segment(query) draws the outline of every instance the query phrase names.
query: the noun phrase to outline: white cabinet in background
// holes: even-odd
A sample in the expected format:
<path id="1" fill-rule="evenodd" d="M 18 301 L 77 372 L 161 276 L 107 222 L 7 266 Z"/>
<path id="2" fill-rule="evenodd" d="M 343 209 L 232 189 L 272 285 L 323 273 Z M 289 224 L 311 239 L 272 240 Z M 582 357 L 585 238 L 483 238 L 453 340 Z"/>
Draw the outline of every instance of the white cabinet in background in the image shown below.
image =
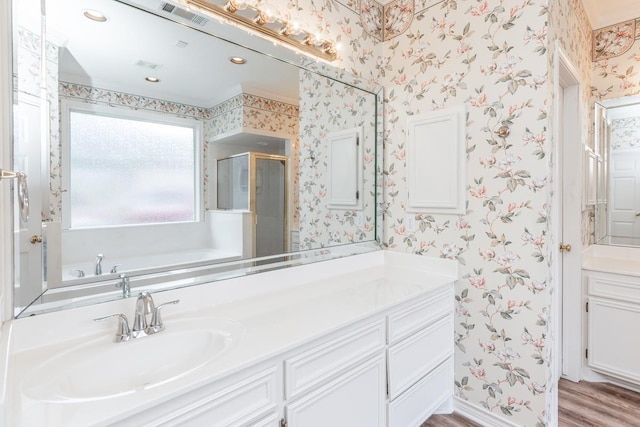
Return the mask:
<path id="1" fill-rule="evenodd" d="M 638 337 L 640 333 L 640 277 L 603 273 L 588 272 L 588 366 L 595 371 L 633 384 L 640 385 L 640 341 Z"/>

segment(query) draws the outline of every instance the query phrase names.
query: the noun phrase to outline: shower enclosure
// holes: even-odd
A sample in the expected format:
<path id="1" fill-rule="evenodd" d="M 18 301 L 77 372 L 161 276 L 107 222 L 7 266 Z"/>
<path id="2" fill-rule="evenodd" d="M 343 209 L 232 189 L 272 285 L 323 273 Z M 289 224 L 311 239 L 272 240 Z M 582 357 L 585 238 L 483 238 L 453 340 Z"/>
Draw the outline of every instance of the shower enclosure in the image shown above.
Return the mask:
<path id="1" fill-rule="evenodd" d="M 288 233 L 287 178 L 287 157 L 253 152 L 249 152 L 231 156 L 217 161 L 217 209 L 228 210 L 250 211 L 253 216 L 253 228 L 252 232 L 254 251 L 254 256 L 259 257 L 285 253 L 289 250 L 287 237 Z"/>

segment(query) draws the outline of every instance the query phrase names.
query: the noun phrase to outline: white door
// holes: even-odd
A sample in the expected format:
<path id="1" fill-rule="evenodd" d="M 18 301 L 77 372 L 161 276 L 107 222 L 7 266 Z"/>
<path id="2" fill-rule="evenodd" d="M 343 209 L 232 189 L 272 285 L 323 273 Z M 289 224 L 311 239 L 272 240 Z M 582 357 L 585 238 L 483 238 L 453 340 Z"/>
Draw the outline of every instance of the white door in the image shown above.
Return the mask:
<path id="1" fill-rule="evenodd" d="M 640 239 L 640 150 L 611 151 L 610 172 L 611 176 L 610 189 L 610 235 L 614 238 L 624 238 L 618 243 L 624 243 L 628 239 Z"/>
<path id="2" fill-rule="evenodd" d="M 40 122 L 41 118 L 40 99 L 36 97 L 20 93 L 18 102 L 14 107 L 14 165 L 15 169 L 26 173 L 29 192 L 29 221 L 23 221 L 17 209 L 15 214 L 17 228 L 16 235 L 17 252 L 19 255 L 16 259 L 16 268 L 15 305 L 22 308 L 41 294 L 43 289 L 42 238 L 41 216 L 42 204 L 41 131 Z"/>

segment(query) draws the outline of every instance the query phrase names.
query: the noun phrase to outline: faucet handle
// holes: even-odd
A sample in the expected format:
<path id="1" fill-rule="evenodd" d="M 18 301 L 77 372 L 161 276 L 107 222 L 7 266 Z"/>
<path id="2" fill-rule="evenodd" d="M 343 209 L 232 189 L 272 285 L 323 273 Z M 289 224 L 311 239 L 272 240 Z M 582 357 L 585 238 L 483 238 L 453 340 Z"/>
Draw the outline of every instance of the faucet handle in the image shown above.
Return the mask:
<path id="1" fill-rule="evenodd" d="M 150 325 L 149 324 L 150 329 L 154 332 L 159 332 L 165 329 L 161 317 L 161 309 L 166 306 L 176 304 L 180 302 L 179 298 L 178 300 L 175 300 L 163 303 L 159 305 L 154 309 Z"/>
<path id="2" fill-rule="evenodd" d="M 121 264 L 114 264 L 111 269 L 110 272 L 112 274 L 117 274 L 118 272 L 118 268 L 123 265 Z"/>
<path id="3" fill-rule="evenodd" d="M 127 316 L 121 313 L 120 313 L 110 315 L 93 319 L 95 321 L 103 321 L 112 318 L 116 318 L 119 320 L 118 325 L 114 339 L 114 342 L 118 343 L 121 342 L 126 341 L 131 337 L 131 333 L 129 328 Z"/>
<path id="4" fill-rule="evenodd" d="M 122 288 L 122 294 L 123 298 L 127 298 L 130 297 L 130 280 L 126 273 L 121 273 L 119 276 L 120 280 L 114 285 L 118 288 Z"/>
<path id="5" fill-rule="evenodd" d="M 73 269 L 68 273 L 73 277 L 81 278 L 86 276 L 83 270 L 81 269 Z"/>

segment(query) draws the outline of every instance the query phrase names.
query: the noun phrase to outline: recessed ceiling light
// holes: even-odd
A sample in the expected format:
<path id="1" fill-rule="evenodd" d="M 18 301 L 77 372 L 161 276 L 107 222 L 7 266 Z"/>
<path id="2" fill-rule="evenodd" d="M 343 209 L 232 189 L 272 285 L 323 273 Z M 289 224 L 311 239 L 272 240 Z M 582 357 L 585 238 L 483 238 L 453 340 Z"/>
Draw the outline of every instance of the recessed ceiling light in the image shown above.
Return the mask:
<path id="1" fill-rule="evenodd" d="M 232 57 L 228 59 L 234 64 L 239 65 L 245 64 L 247 62 L 246 59 L 245 59 L 241 57 Z"/>
<path id="2" fill-rule="evenodd" d="M 98 11 L 94 10 L 86 9 L 83 13 L 84 16 L 89 19 L 98 22 L 105 22 L 107 21 L 107 17 L 102 13 Z"/>
<path id="3" fill-rule="evenodd" d="M 145 79 L 147 82 L 156 83 L 160 82 L 160 79 L 156 77 L 154 77 L 148 76 L 150 77 L 146 77 Z"/>

